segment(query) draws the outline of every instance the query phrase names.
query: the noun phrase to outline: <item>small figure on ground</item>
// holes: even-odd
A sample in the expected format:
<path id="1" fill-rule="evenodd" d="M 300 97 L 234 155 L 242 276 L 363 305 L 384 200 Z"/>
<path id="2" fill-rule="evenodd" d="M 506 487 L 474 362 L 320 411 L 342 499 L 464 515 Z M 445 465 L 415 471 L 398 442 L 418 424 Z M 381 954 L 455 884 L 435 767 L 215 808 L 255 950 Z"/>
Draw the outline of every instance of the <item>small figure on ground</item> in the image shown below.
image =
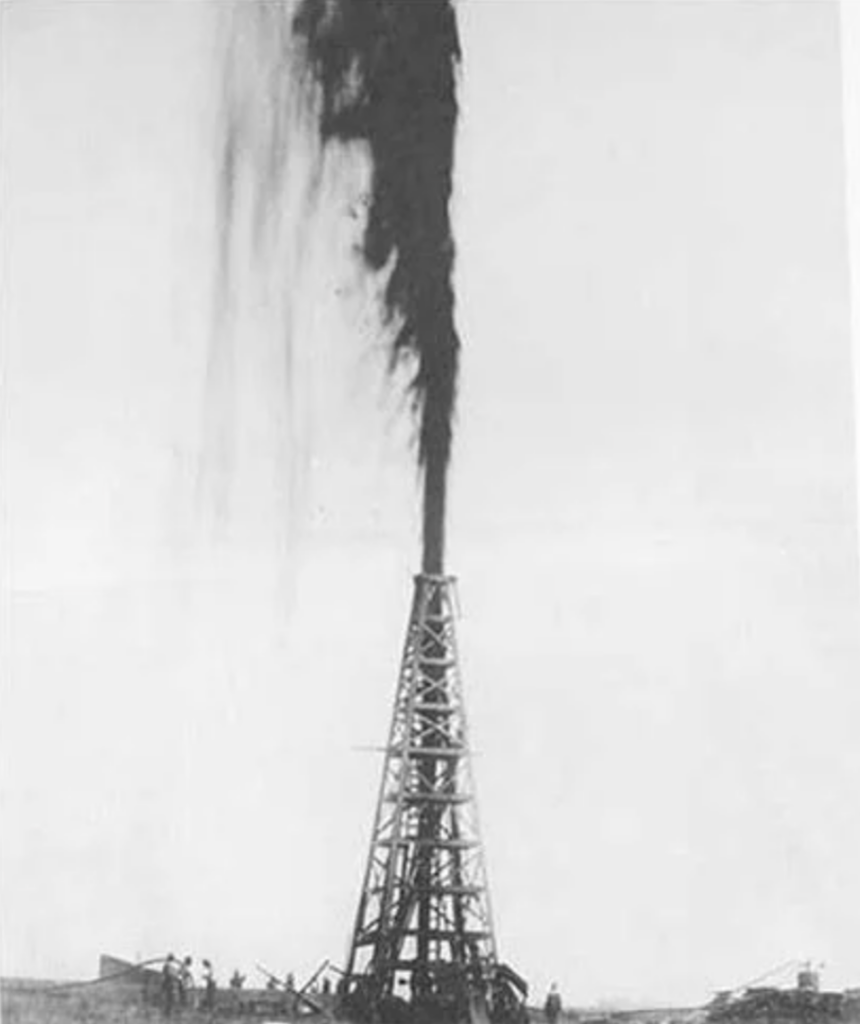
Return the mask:
<path id="1" fill-rule="evenodd" d="M 194 981 L 192 969 L 192 957 L 186 956 L 182 962 L 179 972 L 180 1005 L 184 1008 L 194 1008 Z"/>
<path id="2" fill-rule="evenodd" d="M 288 1016 L 294 1016 L 297 1010 L 297 1001 L 295 989 L 295 980 L 293 972 L 286 972 L 284 986 L 284 1001 L 285 1011 Z"/>
<path id="3" fill-rule="evenodd" d="M 544 1006 L 545 1017 L 549 1024 L 556 1024 L 561 1013 L 562 1007 L 561 999 L 557 989 L 557 985 L 553 983 L 547 996 Z"/>
<path id="4" fill-rule="evenodd" d="M 161 974 L 161 997 L 163 1012 L 168 1017 L 172 1015 L 176 1004 L 178 981 L 178 963 L 173 954 L 169 953 L 164 961 Z"/>
<path id="5" fill-rule="evenodd" d="M 229 983 L 230 994 L 228 1000 L 233 1013 L 241 1013 L 243 1004 L 242 990 L 246 979 L 245 975 L 241 974 L 237 968 L 231 976 Z"/>
<path id="6" fill-rule="evenodd" d="M 202 978 L 203 990 L 201 1004 L 201 1008 L 208 1011 L 213 1011 L 215 1004 L 215 995 L 217 987 L 211 962 L 207 959 L 202 959 Z"/>

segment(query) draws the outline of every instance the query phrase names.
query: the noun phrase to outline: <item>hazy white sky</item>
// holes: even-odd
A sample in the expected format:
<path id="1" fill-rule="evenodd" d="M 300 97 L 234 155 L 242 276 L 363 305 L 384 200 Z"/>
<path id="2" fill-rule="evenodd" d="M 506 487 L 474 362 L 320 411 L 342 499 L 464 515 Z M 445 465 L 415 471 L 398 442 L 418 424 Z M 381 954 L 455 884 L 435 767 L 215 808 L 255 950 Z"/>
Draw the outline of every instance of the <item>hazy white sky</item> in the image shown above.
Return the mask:
<path id="1" fill-rule="evenodd" d="M 476 0 L 460 5 L 465 56 L 456 204 L 463 373 L 454 469 L 449 568 L 460 576 L 462 654 L 500 950 L 541 989 L 555 979 L 574 1003 L 610 995 L 694 1002 L 795 955 L 826 960 L 833 986 L 860 980 L 858 604 L 853 420 L 838 6 L 825 2 L 542 2 Z M 2 972 L 92 975 L 100 952 L 210 956 L 222 972 L 260 962 L 301 975 L 345 949 L 363 869 L 380 764 L 357 746 L 378 744 L 387 728 L 417 552 L 411 461 L 393 397 L 384 397 L 379 346 L 349 328 L 354 305 L 345 269 L 316 258 L 316 288 L 301 306 L 290 368 L 280 346 L 276 287 L 236 313 L 233 496 L 214 537 L 205 491 L 207 362 L 211 342 L 220 3 L 21 2 L 2 6 L 3 359 Z"/>

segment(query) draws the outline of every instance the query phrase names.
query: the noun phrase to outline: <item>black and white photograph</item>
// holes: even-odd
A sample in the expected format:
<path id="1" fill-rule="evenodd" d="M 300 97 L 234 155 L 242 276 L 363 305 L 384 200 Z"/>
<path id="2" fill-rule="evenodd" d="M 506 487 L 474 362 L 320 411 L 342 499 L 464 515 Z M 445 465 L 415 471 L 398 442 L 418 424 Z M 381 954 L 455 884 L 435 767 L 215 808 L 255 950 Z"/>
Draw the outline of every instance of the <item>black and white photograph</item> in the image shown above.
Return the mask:
<path id="1" fill-rule="evenodd" d="M 0 1018 L 16 1024 L 860 1024 L 860 419 L 860 0 L 0 0 Z"/>

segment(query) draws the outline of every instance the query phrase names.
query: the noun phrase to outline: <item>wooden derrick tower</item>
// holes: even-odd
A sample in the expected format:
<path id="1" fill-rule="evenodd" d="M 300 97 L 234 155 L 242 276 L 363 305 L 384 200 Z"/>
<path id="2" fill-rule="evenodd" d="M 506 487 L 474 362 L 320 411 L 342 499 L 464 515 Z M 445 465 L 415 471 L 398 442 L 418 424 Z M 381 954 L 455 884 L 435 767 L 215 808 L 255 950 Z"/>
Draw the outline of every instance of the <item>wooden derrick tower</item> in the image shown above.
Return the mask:
<path id="1" fill-rule="evenodd" d="M 424 1006 L 437 1009 L 449 1021 L 468 1015 L 476 993 L 485 993 L 489 1001 L 498 964 L 473 785 L 466 719 L 458 665 L 455 631 L 454 579 L 450 576 L 422 574 L 415 577 L 415 587 L 366 869 L 344 977 L 344 993 L 358 1015 L 371 1019 L 391 1017 L 384 1006 Z"/>

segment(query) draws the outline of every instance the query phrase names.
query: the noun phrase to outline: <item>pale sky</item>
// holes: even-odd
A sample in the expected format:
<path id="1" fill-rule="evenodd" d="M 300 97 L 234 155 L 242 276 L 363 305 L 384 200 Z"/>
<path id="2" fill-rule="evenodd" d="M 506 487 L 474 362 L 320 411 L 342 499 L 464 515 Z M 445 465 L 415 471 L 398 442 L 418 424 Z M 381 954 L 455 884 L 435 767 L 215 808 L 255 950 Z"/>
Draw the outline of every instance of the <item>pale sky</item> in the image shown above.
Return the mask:
<path id="1" fill-rule="evenodd" d="M 451 505 L 449 569 L 459 577 L 462 659 L 498 945 L 539 994 L 555 979 L 571 1004 L 607 997 L 695 1003 L 795 955 L 826 961 L 826 985 L 860 985 L 860 747 L 860 660 L 854 426 L 838 5 L 825 2 L 473 0 L 460 6 L 464 59 L 455 213 L 463 368 Z M 314 288 L 300 298 L 289 367 L 281 345 L 277 272 L 234 313 L 233 497 L 218 519 L 207 503 L 207 360 L 213 337 L 214 197 L 222 3 L 19 0 L 2 5 L 3 415 L 2 852 L 0 856 L 0 969 L 4 975 L 92 976 L 99 954 L 158 956 L 170 950 L 213 959 L 221 975 L 259 963 L 305 977 L 324 957 L 344 957 L 364 866 L 381 764 L 372 752 L 387 730 L 418 550 L 408 427 L 382 377 L 379 344 L 353 325 L 357 306 L 345 267 L 315 252 Z"/>

